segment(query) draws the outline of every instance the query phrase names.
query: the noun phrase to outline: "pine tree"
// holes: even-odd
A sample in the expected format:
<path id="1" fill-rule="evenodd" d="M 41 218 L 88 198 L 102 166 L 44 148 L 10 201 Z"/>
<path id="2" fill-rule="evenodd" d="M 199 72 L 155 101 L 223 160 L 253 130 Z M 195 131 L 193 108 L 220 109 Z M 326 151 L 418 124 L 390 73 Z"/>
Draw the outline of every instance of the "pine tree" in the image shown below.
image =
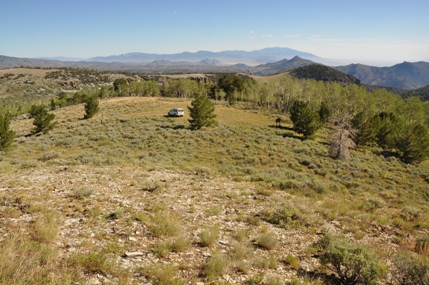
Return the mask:
<path id="1" fill-rule="evenodd" d="M 30 111 L 30 118 L 34 118 L 33 124 L 35 127 L 34 131 L 33 129 L 33 134 L 36 134 L 41 133 L 46 134 L 46 133 L 54 128 L 57 122 L 52 122 L 56 115 L 52 114 L 48 113 L 48 112 L 43 105 L 32 105 Z"/>
<path id="2" fill-rule="evenodd" d="M 381 120 L 381 125 L 379 131 L 377 135 L 378 145 L 384 149 L 393 149 L 395 148 L 399 133 L 405 128 L 404 123 L 402 119 L 396 115 L 392 113 L 381 112 L 379 116 Z"/>
<path id="3" fill-rule="evenodd" d="M 400 155 L 400 159 L 406 163 L 418 163 L 426 159 L 429 155 L 429 133 L 427 128 L 422 125 L 418 124 L 414 124 L 402 129 L 396 141 L 396 147 Z"/>
<path id="4" fill-rule="evenodd" d="M 352 126 L 358 131 L 356 135 L 355 141 L 357 145 L 361 146 L 365 145 L 369 145 L 377 142 L 377 137 L 381 127 L 381 119 L 379 115 L 371 116 L 366 115 L 364 112 L 359 112 L 361 113 L 356 114 L 351 121 Z"/>
<path id="5" fill-rule="evenodd" d="M 15 136 L 15 132 L 14 131 L 9 129 L 10 123 L 10 114 L 0 114 L 0 151 L 4 151 L 8 149 L 11 145 Z"/>
<path id="6" fill-rule="evenodd" d="M 325 123 L 328 122 L 329 118 L 330 118 L 331 114 L 330 110 L 326 102 L 324 100 L 321 105 L 319 110 L 319 114 L 321 122 Z"/>
<path id="7" fill-rule="evenodd" d="M 294 131 L 298 133 L 303 135 L 305 139 L 311 138 L 322 125 L 320 119 L 319 114 L 308 107 L 308 103 L 300 101 L 295 101 L 292 106 L 290 110 L 290 118 L 294 125 Z"/>
<path id="8" fill-rule="evenodd" d="M 190 114 L 191 119 L 188 121 L 191 125 L 191 129 L 195 130 L 200 129 L 203 127 L 208 127 L 213 126 L 217 124 L 216 117 L 214 113 L 215 109 L 214 105 L 207 96 L 202 94 L 197 96 L 191 103 L 192 107 L 188 107 Z"/>
<path id="9" fill-rule="evenodd" d="M 85 112 L 84 119 L 88 119 L 93 117 L 99 110 L 99 103 L 98 99 L 94 96 L 89 96 L 91 97 L 86 98 L 85 103 Z"/>

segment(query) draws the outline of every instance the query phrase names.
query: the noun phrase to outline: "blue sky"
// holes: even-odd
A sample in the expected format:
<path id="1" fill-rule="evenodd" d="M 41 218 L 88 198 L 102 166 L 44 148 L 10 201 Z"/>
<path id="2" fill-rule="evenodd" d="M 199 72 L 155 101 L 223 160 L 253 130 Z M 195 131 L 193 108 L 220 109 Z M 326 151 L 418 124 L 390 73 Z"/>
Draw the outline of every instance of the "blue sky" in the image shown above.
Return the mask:
<path id="1" fill-rule="evenodd" d="M 23 57 L 49 57 L 60 56 L 86 58 L 96 56 L 116 55 L 130 52 L 167 53 L 193 52 L 201 50 L 217 51 L 228 50 L 254 50 L 269 47 L 287 47 L 314 54 L 321 57 L 377 65 L 387 65 L 405 61 L 429 61 L 429 0 L 398 1 L 394 0 L 362 0 L 358 1 L 344 0 L 260 0 L 223 0 L 209 1 L 179 0 L 175 1 L 159 0 L 22 0 L 0 0 L 0 55 Z"/>

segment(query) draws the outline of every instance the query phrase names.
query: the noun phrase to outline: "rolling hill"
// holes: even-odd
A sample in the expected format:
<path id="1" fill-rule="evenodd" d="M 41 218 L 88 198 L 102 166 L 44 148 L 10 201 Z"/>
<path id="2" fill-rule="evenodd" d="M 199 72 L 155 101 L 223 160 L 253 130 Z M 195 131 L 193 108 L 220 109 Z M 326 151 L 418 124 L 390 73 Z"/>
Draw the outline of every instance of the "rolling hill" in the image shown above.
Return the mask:
<path id="1" fill-rule="evenodd" d="M 355 84 L 360 85 L 360 80 L 350 75 L 331 68 L 324 65 L 316 64 L 310 64 L 312 65 L 307 65 L 291 70 L 290 74 L 294 77 L 302 79 L 312 79 L 317 81 L 321 81 L 328 82 L 334 81 L 345 85 L 350 84 Z"/>
<path id="2" fill-rule="evenodd" d="M 406 89 L 410 90 L 419 88 L 429 84 L 429 62 L 417 62 L 413 63 L 409 62 L 404 62 L 390 67 L 377 67 L 358 64 L 353 64 L 345 66 L 335 67 L 335 69 L 354 76 L 366 84 L 382 86 L 387 86 Z"/>

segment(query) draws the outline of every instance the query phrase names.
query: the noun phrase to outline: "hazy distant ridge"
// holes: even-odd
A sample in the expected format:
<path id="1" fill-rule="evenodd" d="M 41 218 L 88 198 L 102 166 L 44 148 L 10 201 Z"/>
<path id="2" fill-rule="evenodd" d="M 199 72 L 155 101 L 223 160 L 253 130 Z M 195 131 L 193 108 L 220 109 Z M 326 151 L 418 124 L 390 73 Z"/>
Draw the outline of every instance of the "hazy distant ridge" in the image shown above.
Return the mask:
<path id="1" fill-rule="evenodd" d="M 429 63 L 421 61 L 416 63 L 405 62 L 389 67 L 377 67 L 358 64 L 354 64 L 336 67 L 336 69 L 343 72 L 354 76 L 359 79 L 363 83 L 372 85 L 387 86 L 406 89 L 414 89 L 422 87 L 429 84 Z"/>
<path id="2" fill-rule="evenodd" d="M 105 57 L 95 57 L 87 60 L 75 61 L 70 61 L 9 57 L 0 55 L 0 69 L 24 66 L 25 67 L 40 67 L 44 68 L 71 67 L 93 69 L 108 71 L 154 73 L 180 73 L 197 72 L 201 73 L 222 72 L 240 72 L 258 75 L 269 75 L 284 72 L 296 68 L 316 63 L 323 62 L 323 59 L 311 54 L 287 48 L 278 48 L 274 47 L 251 51 L 232 51 L 212 52 L 208 51 L 188 52 L 167 55 L 142 53 L 130 53 Z M 404 62 L 390 67 L 378 67 L 359 64 L 352 64 L 345 66 L 333 67 L 337 70 L 356 77 L 362 84 L 369 85 L 390 87 L 410 90 L 420 88 L 429 84 L 429 62 Z"/>
<path id="3" fill-rule="evenodd" d="M 103 57 L 94 57 L 87 60 L 87 61 L 98 62 L 119 62 L 134 63 L 151 62 L 157 60 L 184 61 L 199 61 L 208 59 L 215 60 L 228 64 L 236 64 L 240 63 L 244 64 L 253 65 L 261 64 L 278 61 L 287 58 L 292 58 L 296 56 L 307 59 L 319 59 L 316 55 L 288 48 L 273 47 L 259 50 L 250 51 L 230 50 L 218 52 L 205 51 L 191 52 L 185 52 L 173 54 L 164 54 L 142 53 L 137 52 Z"/>

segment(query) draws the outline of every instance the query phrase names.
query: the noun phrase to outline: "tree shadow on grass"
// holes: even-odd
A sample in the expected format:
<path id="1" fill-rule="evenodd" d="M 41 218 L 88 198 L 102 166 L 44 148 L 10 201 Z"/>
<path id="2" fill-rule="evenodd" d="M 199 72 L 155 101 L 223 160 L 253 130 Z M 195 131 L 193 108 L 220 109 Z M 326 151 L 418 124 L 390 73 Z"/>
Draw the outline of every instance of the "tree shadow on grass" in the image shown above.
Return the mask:
<path id="1" fill-rule="evenodd" d="M 282 134 L 280 135 L 284 138 L 288 137 L 291 138 L 298 139 L 302 141 L 305 139 L 301 136 L 296 135 L 293 129 L 294 128 L 284 126 L 270 125 L 268 126 L 271 128 L 280 130 L 284 131 L 283 130 L 289 131 Z"/>
<path id="2" fill-rule="evenodd" d="M 286 130 L 293 131 L 293 128 L 284 126 L 279 125 L 281 126 L 273 125 L 269 125 L 270 128 L 273 128 L 282 130 Z"/>
<path id="3" fill-rule="evenodd" d="M 399 159 L 399 154 L 395 152 L 386 150 L 380 150 L 382 151 L 376 150 L 375 150 L 372 152 L 376 155 L 380 155 L 384 157 L 385 159 L 389 159 L 393 157 Z"/>
<path id="4" fill-rule="evenodd" d="M 304 137 L 296 135 L 295 133 L 291 132 L 287 132 L 281 135 L 283 136 L 281 137 L 286 138 L 290 138 L 299 139 L 297 140 L 305 141 L 306 139 Z"/>
<path id="5" fill-rule="evenodd" d="M 186 129 L 186 126 L 184 124 L 181 124 L 177 125 L 164 125 L 160 126 L 161 128 L 166 129 L 174 129 L 172 130 Z"/>

